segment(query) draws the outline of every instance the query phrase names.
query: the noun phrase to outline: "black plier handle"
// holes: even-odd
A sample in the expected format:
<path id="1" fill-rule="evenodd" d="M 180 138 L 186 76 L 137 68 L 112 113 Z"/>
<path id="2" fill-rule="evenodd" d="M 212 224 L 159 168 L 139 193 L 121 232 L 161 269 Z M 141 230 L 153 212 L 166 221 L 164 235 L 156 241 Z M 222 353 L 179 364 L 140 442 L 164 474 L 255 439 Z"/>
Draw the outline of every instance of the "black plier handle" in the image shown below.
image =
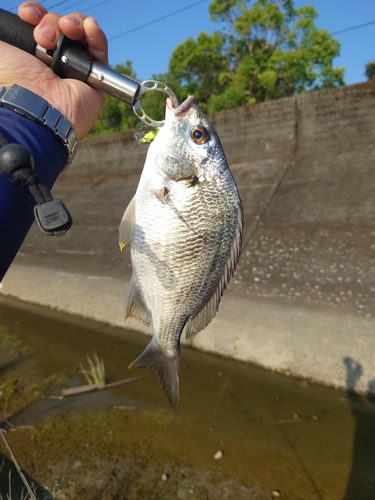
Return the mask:
<path id="1" fill-rule="evenodd" d="M 146 92 L 155 90 L 166 93 L 172 100 L 177 108 L 178 102 L 172 90 L 163 83 L 153 80 L 148 80 L 144 82 L 139 82 L 109 67 L 98 62 L 84 47 L 81 43 L 71 40 L 61 33 L 56 47 L 53 51 L 45 49 L 36 43 L 33 35 L 34 27 L 21 20 L 18 16 L 0 8 L 0 40 L 17 47 L 33 55 L 47 65 L 61 78 L 71 78 L 82 81 L 94 88 L 113 96 L 131 106 L 140 120 L 153 127 L 160 127 L 165 122 L 154 120 L 147 115 L 142 107 L 141 98 Z"/>

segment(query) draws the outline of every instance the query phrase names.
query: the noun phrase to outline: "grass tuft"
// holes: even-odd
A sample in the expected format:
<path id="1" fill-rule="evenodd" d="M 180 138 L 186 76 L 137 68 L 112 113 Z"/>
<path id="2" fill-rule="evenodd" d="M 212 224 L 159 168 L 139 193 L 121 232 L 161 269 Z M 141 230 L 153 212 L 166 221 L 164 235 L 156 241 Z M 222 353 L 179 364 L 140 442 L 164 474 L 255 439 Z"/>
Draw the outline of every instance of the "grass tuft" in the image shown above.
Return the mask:
<path id="1" fill-rule="evenodd" d="M 92 360 L 88 354 L 86 357 L 89 365 L 89 369 L 85 369 L 81 363 L 80 365 L 80 371 L 85 377 L 88 384 L 92 384 L 105 383 L 105 368 L 103 359 L 99 357 L 94 350 L 93 356 Z"/>

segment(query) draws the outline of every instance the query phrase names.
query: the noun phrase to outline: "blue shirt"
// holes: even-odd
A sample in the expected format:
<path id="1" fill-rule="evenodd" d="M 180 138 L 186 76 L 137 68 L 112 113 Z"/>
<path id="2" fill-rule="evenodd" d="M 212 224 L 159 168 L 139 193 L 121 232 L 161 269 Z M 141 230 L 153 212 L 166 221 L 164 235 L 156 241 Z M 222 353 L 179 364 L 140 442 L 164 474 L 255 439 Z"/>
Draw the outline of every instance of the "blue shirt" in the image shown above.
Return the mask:
<path id="1" fill-rule="evenodd" d="M 23 117 L 17 113 L 0 107 L 0 132 L 9 143 L 17 143 L 27 148 L 30 152 L 34 159 L 35 165 L 34 169 L 41 183 L 51 189 L 67 160 L 67 154 L 63 145 L 59 139 L 54 136 L 52 132 L 45 127 Z M 0 173 L 0 282 L 4 276 L 22 244 L 34 220 L 34 211 L 35 201 L 28 188 L 14 184 Z"/>

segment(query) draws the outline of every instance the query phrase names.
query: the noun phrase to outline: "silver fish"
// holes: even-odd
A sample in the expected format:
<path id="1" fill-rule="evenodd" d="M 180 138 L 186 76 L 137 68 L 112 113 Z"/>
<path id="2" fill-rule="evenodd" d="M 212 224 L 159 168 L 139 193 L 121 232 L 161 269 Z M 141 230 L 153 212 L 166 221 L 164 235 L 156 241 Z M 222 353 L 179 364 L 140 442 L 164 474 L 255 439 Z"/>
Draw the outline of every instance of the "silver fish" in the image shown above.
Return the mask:
<path id="1" fill-rule="evenodd" d="M 172 406 L 177 407 L 179 395 L 179 363 L 180 337 L 183 331 L 188 339 L 206 327 L 216 314 L 221 297 L 236 267 L 240 255 L 243 225 L 243 210 L 237 187 L 229 168 L 219 139 L 213 126 L 200 109 L 193 96 L 189 96 L 179 107 L 174 108 L 171 99 L 167 98 L 165 123 L 150 146 L 137 191 L 125 212 L 120 225 L 120 249 L 131 242 L 132 277 L 128 286 L 125 302 L 125 316 L 139 319 L 146 325 L 152 324 L 154 333 L 151 341 L 141 355 L 128 368 L 156 368 L 163 388 Z"/>

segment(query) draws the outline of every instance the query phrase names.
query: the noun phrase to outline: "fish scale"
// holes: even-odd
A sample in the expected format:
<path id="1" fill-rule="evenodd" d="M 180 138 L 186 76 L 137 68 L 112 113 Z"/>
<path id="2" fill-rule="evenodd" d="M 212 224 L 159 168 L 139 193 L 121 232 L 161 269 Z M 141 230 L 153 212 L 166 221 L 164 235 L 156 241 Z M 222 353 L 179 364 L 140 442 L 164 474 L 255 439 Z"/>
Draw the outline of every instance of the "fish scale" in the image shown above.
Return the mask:
<path id="1" fill-rule="evenodd" d="M 188 338 L 205 328 L 215 315 L 222 295 L 239 259 L 242 238 L 243 220 L 243 210 L 236 185 L 226 161 L 224 153 L 216 132 L 195 101 L 192 95 L 176 109 L 167 99 L 165 124 L 150 147 L 136 194 L 126 210 L 120 226 L 120 247 L 131 244 L 132 277 L 128 286 L 125 302 L 125 317 L 131 316 L 153 326 L 153 338 L 142 354 L 131 364 L 129 368 L 156 368 L 163 387 L 172 405 L 177 406 L 179 394 L 179 350 L 181 333 L 185 332 Z"/>

